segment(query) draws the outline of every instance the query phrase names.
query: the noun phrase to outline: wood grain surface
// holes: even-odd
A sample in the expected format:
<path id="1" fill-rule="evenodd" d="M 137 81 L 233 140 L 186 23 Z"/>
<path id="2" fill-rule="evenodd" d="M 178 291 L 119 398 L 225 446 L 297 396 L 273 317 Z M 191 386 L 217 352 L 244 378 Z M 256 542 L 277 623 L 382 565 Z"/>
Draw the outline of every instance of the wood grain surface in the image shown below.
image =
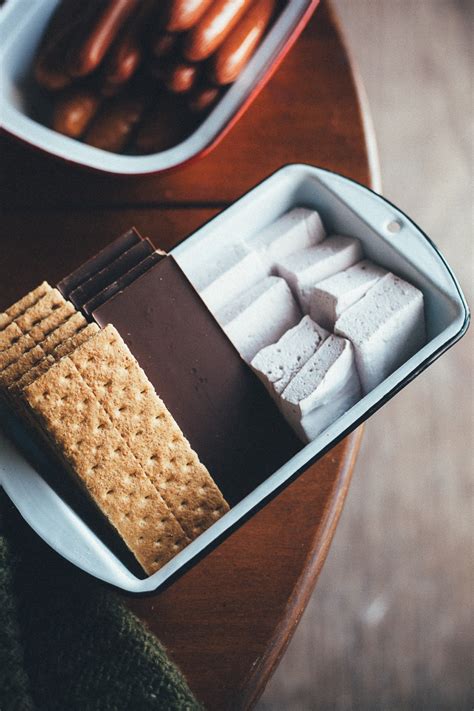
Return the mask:
<path id="1" fill-rule="evenodd" d="M 4 176 L 2 257 L 0 262 L 1 308 L 45 277 L 53 282 L 132 223 L 159 245 L 167 248 L 270 173 L 287 162 L 309 162 L 334 169 L 367 184 L 370 178 L 363 124 L 350 65 L 327 5 L 323 3 L 298 44 L 241 122 L 213 154 L 191 166 L 164 176 L 140 178 L 117 178 L 95 174 L 60 163 L 4 138 L 2 146 Z M 186 675 L 193 690 L 209 709 L 240 709 L 254 704 L 287 644 L 304 609 L 326 555 L 344 501 L 361 435 L 360 431 L 345 440 L 224 543 L 165 592 L 128 603 L 157 634 Z"/>

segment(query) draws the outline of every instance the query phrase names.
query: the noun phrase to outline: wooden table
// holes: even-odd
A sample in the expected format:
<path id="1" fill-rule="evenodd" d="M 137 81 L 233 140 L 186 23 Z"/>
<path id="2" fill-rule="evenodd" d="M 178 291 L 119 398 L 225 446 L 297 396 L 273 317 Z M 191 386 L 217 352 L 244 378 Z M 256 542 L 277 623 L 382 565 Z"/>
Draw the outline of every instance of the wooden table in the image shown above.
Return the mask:
<path id="1" fill-rule="evenodd" d="M 189 167 L 161 177 L 118 178 L 88 173 L 33 152 L 5 138 L 1 145 L 5 175 L 3 182 L 3 231 L 0 267 L 0 309 L 45 278 L 54 282 L 133 223 L 159 246 L 168 248 L 280 166 L 290 162 L 306 162 L 333 169 L 368 185 L 371 181 L 367 143 L 356 83 L 344 45 L 328 6 L 323 2 L 293 51 L 241 122 L 211 155 Z M 305 607 L 327 553 L 348 488 L 361 434 L 361 430 L 348 437 L 168 590 L 147 599 L 129 600 L 129 605 L 156 633 L 187 677 L 194 692 L 211 709 L 245 709 L 255 702 L 285 649 Z"/>

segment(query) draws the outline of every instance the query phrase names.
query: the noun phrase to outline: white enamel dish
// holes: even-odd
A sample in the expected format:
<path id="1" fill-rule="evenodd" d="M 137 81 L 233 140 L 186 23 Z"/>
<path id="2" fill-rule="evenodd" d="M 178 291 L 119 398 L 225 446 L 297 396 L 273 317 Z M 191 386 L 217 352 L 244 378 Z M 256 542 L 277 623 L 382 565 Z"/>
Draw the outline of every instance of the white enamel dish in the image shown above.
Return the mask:
<path id="1" fill-rule="evenodd" d="M 238 239 L 248 239 L 292 207 L 301 205 L 318 210 L 329 233 L 348 234 L 361 240 L 366 256 L 415 285 L 424 293 L 427 331 L 427 343 L 405 363 L 310 443 L 301 450 L 160 570 L 148 578 L 140 579 L 130 572 L 93 532 L 41 477 L 4 435 L 0 433 L 0 482 L 12 501 L 29 524 L 57 552 L 86 572 L 121 589 L 135 593 L 155 591 L 183 572 L 306 469 L 347 434 L 365 420 L 458 340 L 466 332 L 469 322 L 469 311 L 457 281 L 440 253 L 426 235 L 402 212 L 372 191 L 334 173 L 304 165 L 291 165 L 281 169 L 178 245 L 171 253 L 185 271 L 188 264 L 196 264 L 209 241 L 230 245 Z"/>

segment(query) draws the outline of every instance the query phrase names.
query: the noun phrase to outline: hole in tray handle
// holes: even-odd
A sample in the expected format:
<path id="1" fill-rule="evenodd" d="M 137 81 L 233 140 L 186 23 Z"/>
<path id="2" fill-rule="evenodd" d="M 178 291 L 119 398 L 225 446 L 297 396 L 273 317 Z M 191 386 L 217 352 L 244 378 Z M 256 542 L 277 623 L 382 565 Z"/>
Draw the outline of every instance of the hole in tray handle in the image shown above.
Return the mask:
<path id="1" fill-rule="evenodd" d="M 389 234 L 394 235 L 398 234 L 401 230 L 402 228 L 402 224 L 400 220 L 398 219 L 391 219 L 385 223 L 385 229 Z"/>

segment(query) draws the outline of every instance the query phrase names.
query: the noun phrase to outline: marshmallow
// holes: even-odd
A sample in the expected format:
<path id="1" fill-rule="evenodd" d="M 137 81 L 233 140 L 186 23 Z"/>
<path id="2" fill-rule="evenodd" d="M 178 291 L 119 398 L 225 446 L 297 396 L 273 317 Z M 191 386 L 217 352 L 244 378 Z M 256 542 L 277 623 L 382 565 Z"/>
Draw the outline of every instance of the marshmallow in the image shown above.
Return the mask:
<path id="1" fill-rule="evenodd" d="M 365 394 L 369 392 L 416 352 L 425 343 L 425 329 L 423 295 L 418 289 L 389 272 L 371 288 L 363 298 L 350 307 L 340 316 L 335 325 L 335 332 L 351 340 L 355 348 L 357 367 Z"/>
<path id="2" fill-rule="evenodd" d="M 288 384 L 281 396 L 279 404 L 282 413 L 299 437 L 306 443 L 312 440 L 357 402 L 360 396 L 360 384 L 355 363 L 354 351 L 350 342 L 345 339 L 330 335 Z"/>
<path id="3" fill-rule="evenodd" d="M 326 235 L 325 230 L 319 215 L 316 211 L 301 207 L 297 207 L 291 210 L 250 239 L 248 243 L 249 248 L 257 251 L 266 262 L 269 269 L 273 268 L 277 261 L 296 251 L 312 246 L 322 241 Z"/>
<path id="4" fill-rule="evenodd" d="M 292 289 L 294 294 L 298 296 L 303 312 L 308 313 L 311 292 L 316 284 L 339 271 L 346 269 L 361 259 L 362 255 L 362 249 L 360 243 L 357 239 L 344 236 L 333 236 L 326 239 L 319 245 L 305 249 L 288 256 L 277 263 L 276 268 L 279 275 L 285 278 Z"/>
<path id="5" fill-rule="evenodd" d="M 233 244 L 211 253 L 207 262 L 191 280 L 194 286 L 210 310 L 215 312 L 241 293 L 245 289 L 252 286 L 265 277 L 269 273 L 257 253 L 248 251 L 245 247 L 239 244 Z"/>
<path id="6" fill-rule="evenodd" d="M 238 298 L 234 300 L 215 313 L 216 318 L 230 339 L 246 362 L 250 363 L 258 351 L 279 339 L 284 332 L 295 325 L 301 318 L 301 312 L 285 280 L 271 275 L 245 292 Z"/>
<path id="7" fill-rule="evenodd" d="M 364 260 L 345 270 L 337 273 L 330 277 L 318 283 L 311 293 L 310 300 L 310 314 L 313 319 L 329 330 L 333 330 L 336 321 L 343 311 L 363 297 L 366 293 L 382 276 L 386 275 L 387 271 L 368 260 Z"/>
<path id="8" fill-rule="evenodd" d="M 296 326 L 289 330 L 274 344 L 268 346 L 259 351 L 252 361 L 251 366 L 270 394 L 274 397 L 280 395 L 294 376 L 305 364 L 329 334 L 309 317 L 305 316 Z"/>

